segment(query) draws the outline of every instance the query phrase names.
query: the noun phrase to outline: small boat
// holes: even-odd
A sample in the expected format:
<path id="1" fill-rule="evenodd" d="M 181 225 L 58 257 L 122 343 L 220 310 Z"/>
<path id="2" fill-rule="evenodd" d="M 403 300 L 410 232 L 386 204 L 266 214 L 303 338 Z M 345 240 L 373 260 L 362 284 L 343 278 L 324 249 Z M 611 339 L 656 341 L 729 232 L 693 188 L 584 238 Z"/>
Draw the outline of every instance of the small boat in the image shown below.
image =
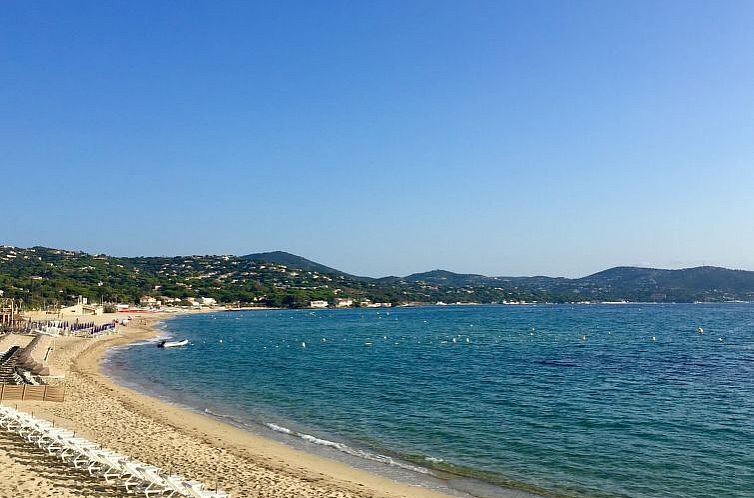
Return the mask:
<path id="1" fill-rule="evenodd" d="M 188 345 L 189 341 L 185 339 L 181 341 L 169 341 L 165 340 L 161 341 L 158 345 L 158 347 L 163 348 L 180 347 Z"/>

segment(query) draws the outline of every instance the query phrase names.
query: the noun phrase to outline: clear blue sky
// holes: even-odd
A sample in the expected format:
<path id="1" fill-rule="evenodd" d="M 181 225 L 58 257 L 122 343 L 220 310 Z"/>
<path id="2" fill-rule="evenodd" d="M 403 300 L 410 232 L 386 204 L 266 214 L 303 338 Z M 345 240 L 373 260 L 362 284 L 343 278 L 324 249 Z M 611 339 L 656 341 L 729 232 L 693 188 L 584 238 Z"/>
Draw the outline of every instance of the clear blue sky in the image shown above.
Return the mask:
<path id="1" fill-rule="evenodd" d="M 233 254 L 284 249 L 350 272 L 375 276 L 438 269 L 498 275 L 585 275 L 613 265 L 690 266 L 706 263 L 754 270 L 754 1 L 487 1 L 115 2 L 3 1 L 0 23 L 0 243 L 24 246 L 43 245 L 119 255 Z"/>

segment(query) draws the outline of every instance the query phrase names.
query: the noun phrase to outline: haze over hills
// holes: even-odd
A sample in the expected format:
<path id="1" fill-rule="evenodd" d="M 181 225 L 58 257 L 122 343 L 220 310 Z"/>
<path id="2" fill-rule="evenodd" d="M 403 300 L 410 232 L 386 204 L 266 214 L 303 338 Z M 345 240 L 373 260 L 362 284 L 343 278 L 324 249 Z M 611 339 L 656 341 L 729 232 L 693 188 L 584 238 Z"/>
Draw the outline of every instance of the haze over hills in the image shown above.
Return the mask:
<path id="1" fill-rule="evenodd" d="M 754 272 L 706 266 L 675 270 L 631 267 L 616 267 L 577 279 L 544 276 L 524 277 L 487 276 L 436 270 L 399 277 L 372 278 L 355 276 L 290 253 L 279 251 L 244 255 L 153 257 L 126 258 L 39 247 L 28 248 L 0 247 L 0 288 L 5 296 L 20 299 L 29 306 L 69 304 L 80 295 L 96 301 L 136 303 L 144 295 L 177 302 L 193 297 L 213 297 L 219 302 L 284 307 L 306 307 L 312 299 L 332 302 L 337 298 L 352 298 L 357 302 L 386 302 L 394 305 L 444 302 L 449 303 L 560 302 L 633 301 L 637 302 L 754 301 Z"/>

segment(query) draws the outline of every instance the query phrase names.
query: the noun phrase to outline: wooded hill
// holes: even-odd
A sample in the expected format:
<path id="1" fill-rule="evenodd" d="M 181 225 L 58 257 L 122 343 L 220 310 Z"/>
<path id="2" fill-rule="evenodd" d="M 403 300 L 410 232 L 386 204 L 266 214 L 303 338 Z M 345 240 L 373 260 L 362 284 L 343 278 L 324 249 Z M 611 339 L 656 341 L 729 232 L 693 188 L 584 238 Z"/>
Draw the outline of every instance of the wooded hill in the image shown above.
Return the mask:
<path id="1" fill-rule="evenodd" d="M 754 300 L 754 272 L 713 267 L 702 267 L 674 270 L 628 267 L 616 267 L 586 277 L 574 279 L 547 277 L 494 277 L 437 270 L 400 277 L 371 278 L 351 275 L 292 254 L 280 251 L 239 256 L 223 255 L 124 258 L 40 247 L 22 248 L 0 246 L 0 289 L 5 296 L 20 299 L 28 307 L 70 304 L 81 294 L 93 301 L 136 303 L 144 295 L 184 299 L 190 297 L 212 297 L 223 303 L 253 304 L 280 307 L 306 307 L 310 300 L 332 300 L 342 297 L 397 304 L 446 302 L 483 303 L 523 301 L 530 302 L 634 301 L 674 302 Z"/>

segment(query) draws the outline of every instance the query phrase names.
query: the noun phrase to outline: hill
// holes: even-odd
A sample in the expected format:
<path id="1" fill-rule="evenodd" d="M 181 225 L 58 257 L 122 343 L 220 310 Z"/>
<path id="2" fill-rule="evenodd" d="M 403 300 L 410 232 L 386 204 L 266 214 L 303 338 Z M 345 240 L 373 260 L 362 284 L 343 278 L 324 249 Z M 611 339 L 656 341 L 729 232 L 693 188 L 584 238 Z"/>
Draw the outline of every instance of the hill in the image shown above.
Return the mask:
<path id="1" fill-rule="evenodd" d="M 349 275 L 348 274 L 327 266 L 315 262 L 300 256 L 290 253 L 282 251 L 273 251 L 269 252 L 254 253 L 243 256 L 239 258 L 253 261 L 271 263 L 282 265 L 297 269 L 329 274 Z"/>
<path id="2" fill-rule="evenodd" d="M 577 285 L 583 285 L 601 289 L 612 294 L 642 294 L 650 300 L 664 300 L 669 299 L 678 301 L 733 300 L 754 300 L 754 272 L 707 266 L 673 270 L 631 267 L 616 267 L 573 281 Z"/>
<path id="3" fill-rule="evenodd" d="M 440 269 L 421 273 L 416 273 L 406 276 L 403 280 L 410 282 L 423 282 L 428 284 L 437 285 L 468 286 L 489 285 L 496 279 L 493 277 L 488 277 L 476 274 L 460 274 Z"/>
<path id="4" fill-rule="evenodd" d="M 641 287 L 658 288 L 683 288 L 698 291 L 711 291 L 725 289 L 736 292 L 743 291 L 748 291 L 754 288 L 754 272 L 709 266 L 674 270 L 632 267 L 617 267 L 602 271 L 580 279 L 581 281 L 616 286 L 637 288 Z"/>
<path id="5" fill-rule="evenodd" d="M 290 253 L 279 251 L 244 255 L 155 257 L 123 258 L 41 247 L 23 248 L 4 246 L 0 248 L 0 289 L 4 296 L 20 299 L 28 306 L 38 307 L 71 303 L 81 295 L 95 301 L 135 303 L 143 296 L 156 297 L 165 301 L 180 302 L 192 297 L 212 297 L 220 302 L 285 307 L 306 307 L 311 300 L 334 301 L 336 297 L 349 297 L 359 302 L 388 302 L 393 304 L 446 302 L 479 303 L 524 302 L 638 301 L 673 302 L 754 300 L 754 272 L 713 267 L 702 267 L 674 270 L 628 267 L 616 267 L 577 279 L 546 277 L 493 277 L 436 270 L 399 277 L 368 278 L 355 276 Z"/>

